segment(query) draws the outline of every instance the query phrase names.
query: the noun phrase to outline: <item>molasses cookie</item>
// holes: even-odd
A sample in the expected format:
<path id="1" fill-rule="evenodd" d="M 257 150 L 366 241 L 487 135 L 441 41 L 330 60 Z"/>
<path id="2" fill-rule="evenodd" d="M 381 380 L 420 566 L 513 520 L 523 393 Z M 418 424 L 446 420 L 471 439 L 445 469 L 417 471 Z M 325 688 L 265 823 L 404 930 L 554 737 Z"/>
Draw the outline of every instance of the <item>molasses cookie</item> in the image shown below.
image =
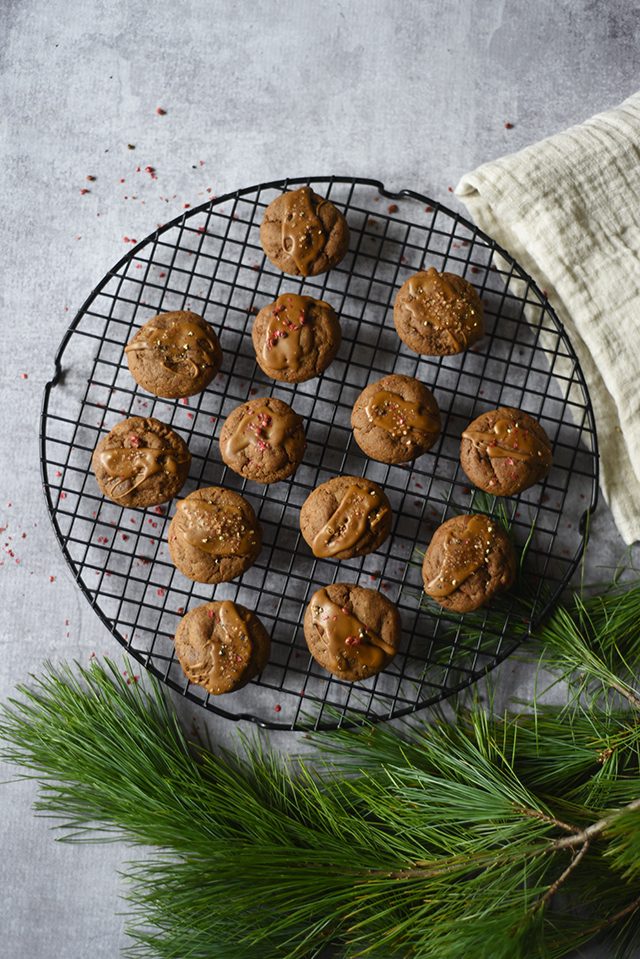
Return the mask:
<path id="1" fill-rule="evenodd" d="M 467 476 L 474 485 L 487 492 L 502 496 L 514 495 L 542 480 L 548 473 L 552 464 L 551 443 L 543 427 L 530 415 L 517 409 L 505 407 L 483 413 L 463 431 L 460 452 L 460 462 Z"/>
<path id="2" fill-rule="evenodd" d="M 336 583 L 320 589 L 314 593 L 306 610 L 304 620 L 304 634 L 310 653 L 320 666 L 342 679 L 349 681 L 363 680 L 381 671 L 390 663 L 398 649 L 401 637 L 401 623 L 398 608 L 378 591 L 346 583 Z"/>
<path id="3" fill-rule="evenodd" d="M 115 502 L 126 507 L 141 508 L 167 502 L 177 495 L 187 478 L 191 460 L 191 456 L 187 445 L 169 426 L 153 418 L 131 417 L 120 422 L 98 444 L 92 456 L 92 468 L 99 486 L 104 495 Z"/>
<path id="4" fill-rule="evenodd" d="M 457 516 L 442 524 L 434 533 L 425 555 L 422 570 L 422 574 L 425 593 L 444 608 L 461 613 L 472 611 L 484 605 L 498 592 L 509 588 L 515 579 L 516 557 L 508 535 L 496 520 L 483 514 Z"/>
<path id="5" fill-rule="evenodd" d="M 474 287 L 461 276 L 447 272 L 440 273 L 432 267 L 425 271 L 416 273 L 403 284 L 396 297 L 394 308 L 394 323 L 399 336 L 416 353 L 435 356 L 457 354 L 467 349 L 484 335 L 483 306 L 479 296 Z"/>
<path id="6" fill-rule="evenodd" d="M 391 507 L 385 494 L 379 486 L 371 481 L 360 477 L 338 476 L 317 487 L 308 497 L 301 508 L 300 526 L 303 537 L 317 557 L 341 560 L 368 554 L 378 549 L 390 533 L 392 518 Z"/>
<path id="7" fill-rule="evenodd" d="M 351 423 L 356 441 L 365 454 L 373 459 L 387 463 L 403 463 L 414 459 L 432 447 L 439 436 L 441 427 L 439 408 L 431 391 L 419 381 L 411 377 L 393 374 L 366 387 L 357 399 L 352 412 Z"/>
<path id="8" fill-rule="evenodd" d="M 188 680 L 203 687 L 213 695 L 228 693 L 241 688 L 262 671 L 269 657 L 270 638 L 265 628 L 255 614 L 241 605 L 230 601 L 206 603 L 191 610 L 182 618 L 175 635 L 176 654 Z"/>
<path id="9" fill-rule="evenodd" d="M 230 468 L 243 477 L 265 484 L 278 482 L 293 474 L 301 461 L 306 445 L 306 440 L 302 418 L 282 400 L 271 397 L 254 399 L 234 409 L 224 423 L 220 437 L 220 448 L 222 459 Z"/>
<path id="10" fill-rule="evenodd" d="M 255 319 L 252 331 L 252 338 L 258 364 L 265 374 L 276 380 L 291 382 L 302 382 L 320 375 L 334 359 L 341 343 L 341 330 L 335 311 L 328 303 L 298 294 L 286 293 L 278 297 L 276 301 L 261 309 Z"/>
<path id="11" fill-rule="evenodd" d="M 285 273 L 304 276 L 314 276 L 330 269 L 342 260 L 348 248 L 349 232 L 346 220 L 332 202 L 317 195 L 307 185 L 296 190 L 284 193 L 271 202 L 266 209 L 260 229 L 260 241 L 266 255 L 273 264 Z"/>
<path id="12" fill-rule="evenodd" d="M 243 574 L 255 561 L 260 551 L 262 540 L 261 527 L 249 502 L 238 493 L 219 487 L 209 487 L 196 490 L 177 504 L 177 509 L 169 527 L 168 536 L 169 553 L 174 564 L 186 577 L 197 582 L 213 584 L 231 580 Z"/>
<path id="13" fill-rule="evenodd" d="M 125 353 L 130 372 L 140 386 L 154 395 L 165 398 L 181 398 L 199 393 L 209 384 L 220 368 L 222 355 L 217 336 L 209 324 L 197 314 L 187 311 L 178 311 L 159 314 L 144 324 L 125 348 Z"/>

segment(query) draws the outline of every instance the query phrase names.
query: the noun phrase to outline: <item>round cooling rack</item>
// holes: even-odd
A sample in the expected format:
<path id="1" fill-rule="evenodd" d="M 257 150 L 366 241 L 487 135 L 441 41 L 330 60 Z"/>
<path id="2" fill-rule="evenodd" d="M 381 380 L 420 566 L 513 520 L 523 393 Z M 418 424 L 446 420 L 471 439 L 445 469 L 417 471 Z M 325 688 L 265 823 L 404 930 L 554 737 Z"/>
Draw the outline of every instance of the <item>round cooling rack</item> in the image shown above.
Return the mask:
<path id="1" fill-rule="evenodd" d="M 132 248 L 90 294 L 64 337 L 55 359 L 55 376 L 45 388 L 41 426 L 42 473 L 48 507 L 63 553 L 84 595 L 127 652 L 173 689 L 215 713 L 276 728 L 329 728 L 364 718 L 374 721 L 400 716 L 441 700 L 496 666 L 552 608 L 584 551 L 588 516 L 597 503 L 597 438 L 588 391 L 571 343 L 541 290 L 505 251 L 458 214 L 413 191 L 388 192 L 378 181 L 335 177 L 273 181 L 223 196 L 181 215 Z M 166 546 L 167 526 L 176 504 L 139 511 L 120 507 L 102 497 L 90 469 L 91 453 L 100 438 L 125 416 L 153 416 L 173 426 L 188 443 L 194 460 L 182 496 L 201 486 L 223 485 L 245 494 L 262 523 L 264 544 L 258 561 L 239 580 L 214 587 L 190 582 L 172 566 Z M 437 525 L 455 513 L 478 508 L 507 520 L 522 558 L 521 586 L 494 606 L 467 617 L 455 617 L 427 604 L 421 590 L 420 555 Z M 404 632 L 400 651 L 385 672 L 359 684 L 349 684 L 327 674 L 309 656 L 301 628 L 305 607 L 315 589 L 335 581 L 349 581 L 380 590 L 399 607 Z M 174 655 L 172 638 L 182 613 L 213 598 L 237 600 L 257 613 L 272 636 L 271 659 L 260 677 L 239 692 L 216 698 L 187 681 Z M 470 420 L 498 404 L 522 408 L 541 420 L 554 445 L 554 465 L 547 480 L 518 496 L 498 501 L 473 493 L 458 463 L 460 432 Z M 222 370 L 205 392 L 184 402 L 158 399 L 138 389 L 127 369 L 123 349 L 138 327 L 158 312 L 188 308 L 204 316 L 218 332 L 224 354 Z M 392 305 L 399 286 L 411 273 L 431 265 L 463 275 L 476 286 L 485 304 L 487 335 L 471 350 L 452 357 L 419 357 L 403 346 L 392 324 Z M 349 416 L 356 397 L 368 383 L 392 372 L 418 377 L 433 390 L 443 413 L 443 435 L 434 448 L 411 465 L 387 465 L 367 459 L 352 438 Z M 304 292 L 332 303 L 340 317 L 343 337 L 338 357 L 321 377 L 301 384 L 275 383 L 256 365 L 250 332 L 256 310 L 286 291 Z M 299 534 L 299 508 L 311 490 L 338 473 L 363 475 L 383 485 L 395 514 L 392 534 L 380 550 L 370 556 L 341 562 L 314 558 Z M 322 276 L 304 279 L 282 274 L 266 260 L 259 243 L 259 227 L 265 208 L 282 190 L 307 183 L 345 212 L 351 232 L 350 250 L 340 265 Z M 259 394 L 283 398 L 305 418 L 308 447 L 294 478 L 267 487 L 244 480 L 222 464 L 217 441 L 224 419 L 234 407 Z"/>

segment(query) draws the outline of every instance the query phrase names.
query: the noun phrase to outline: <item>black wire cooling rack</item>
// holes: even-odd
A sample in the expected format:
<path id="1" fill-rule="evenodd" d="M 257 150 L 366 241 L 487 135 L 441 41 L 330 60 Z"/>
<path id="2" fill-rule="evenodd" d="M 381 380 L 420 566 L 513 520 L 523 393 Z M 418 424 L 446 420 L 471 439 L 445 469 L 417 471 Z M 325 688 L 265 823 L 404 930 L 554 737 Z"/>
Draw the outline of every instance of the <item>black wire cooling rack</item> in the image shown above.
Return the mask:
<path id="1" fill-rule="evenodd" d="M 588 516 L 597 503 L 597 438 L 589 396 L 574 350 L 544 294 L 504 250 L 458 214 L 413 191 L 389 192 L 378 181 L 335 177 L 273 181 L 214 199 L 168 223 L 129 251 L 91 293 L 66 333 L 55 358 L 55 375 L 45 389 L 41 426 L 42 473 L 48 507 L 63 553 L 84 595 L 126 651 L 174 690 L 226 718 L 247 719 L 271 728 L 331 728 L 364 716 L 373 721 L 400 716 L 441 700 L 496 666 L 549 611 L 576 567 L 583 549 Z M 473 628 L 422 604 L 419 555 L 439 522 L 478 503 L 458 461 L 460 433 L 470 419 L 499 404 L 523 408 L 541 420 L 554 444 L 554 466 L 546 482 L 503 502 L 519 547 L 531 537 L 523 570 L 530 601 L 525 624 L 521 605 L 515 599 L 476 615 Z M 97 441 L 123 417 L 150 414 L 170 424 L 187 440 L 194 460 L 183 496 L 200 486 L 221 484 L 243 492 L 254 507 L 264 530 L 264 546 L 257 562 L 239 581 L 214 587 L 191 583 L 172 566 L 166 546 L 166 529 L 175 504 L 143 511 L 122 508 L 102 498 L 89 467 Z M 404 632 L 400 652 L 385 672 L 360 684 L 348 684 L 324 672 L 308 655 L 301 625 L 306 604 L 316 588 L 338 580 L 378 588 L 400 608 Z M 236 600 L 257 612 L 272 636 L 271 658 L 261 677 L 241 691 L 217 699 L 187 682 L 174 655 L 172 638 L 182 613 L 211 598 Z M 205 316 L 219 334 L 224 354 L 223 369 L 205 393 L 185 401 L 165 401 L 140 391 L 128 372 L 122 349 L 138 327 L 158 312 L 188 308 Z M 412 272 L 430 265 L 462 274 L 476 286 L 485 304 L 487 336 L 473 349 L 454 357 L 418 357 L 401 343 L 392 324 L 395 291 Z M 329 301 L 340 315 L 344 339 L 337 358 L 321 378 L 295 385 L 269 381 L 255 363 L 250 333 L 255 312 L 283 291 L 302 291 Z M 433 450 L 410 465 L 390 466 L 366 459 L 352 438 L 349 415 L 358 393 L 370 382 L 392 372 L 416 376 L 434 390 L 443 414 L 443 436 Z M 391 538 L 375 554 L 344 562 L 315 559 L 298 532 L 299 507 L 313 487 L 339 473 L 365 475 L 385 487 L 395 515 Z M 346 212 L 351 234 L 350 251 L 337 269 L 305 281 L 279 273 L 265 258 L 259 243 L 259 226 L 267 203 L 288 187 L 307 183 Z M 221 463 L 217 440 L 224 419 L 233 408 L 258 394 L 284 398 L 305 418 L 308 444 L 304 461 L 291 480 L 265 487 L 240 478 Z"/>

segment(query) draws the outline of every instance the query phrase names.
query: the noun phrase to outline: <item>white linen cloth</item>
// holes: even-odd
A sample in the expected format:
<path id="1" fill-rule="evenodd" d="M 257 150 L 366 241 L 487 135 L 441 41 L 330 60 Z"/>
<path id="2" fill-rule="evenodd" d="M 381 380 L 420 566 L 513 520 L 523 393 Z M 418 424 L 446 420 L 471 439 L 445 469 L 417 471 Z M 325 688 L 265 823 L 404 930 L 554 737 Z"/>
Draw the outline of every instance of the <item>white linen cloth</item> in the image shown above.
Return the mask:
<path id="1" fill-rule="evenodd" d="M 640 92 L 612 110 L 515 153 L 483 165 L 462 178 L 455 192 L 467 207 L 476 224 L 512 254 L 545 291 L 569 335 L 585 375 L 595 413 L 600 453 L 600 485 L 626 544 L 640 539 Z"/>

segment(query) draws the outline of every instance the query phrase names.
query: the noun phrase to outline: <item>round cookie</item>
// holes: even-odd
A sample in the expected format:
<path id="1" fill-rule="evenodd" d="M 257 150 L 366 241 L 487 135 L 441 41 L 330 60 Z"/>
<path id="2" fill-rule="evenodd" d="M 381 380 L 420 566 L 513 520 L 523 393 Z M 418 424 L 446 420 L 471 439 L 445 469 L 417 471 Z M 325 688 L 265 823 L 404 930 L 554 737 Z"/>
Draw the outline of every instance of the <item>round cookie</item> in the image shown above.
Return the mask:
<path id="1" fill-rule="evenodd" d="M 516 560 L 514 551 L 508 535 L 496 520 L 483 514 L 466 514 L 454 517 L 443 524 L 436 530 L 426 551 L 422 568 L 422 575 L 425 593 L 444 608 L 461 613 L 472 611 L 484 605 L 498 592 L 509 588 L 515 579 Z"/>
<path id="2" fill-rule="evenodd" d="M 223 358 L 218 339 L 211 326 L 201 316 L 189 311 L 176 311 L 157 315 L 142 326 L 124 349 L 130 372 L 138 384 L 148 392 L 163 398 L 179 398 L 193 395 L 203 391 L 219 370 Z"/>
<path id="3" fill-rule="evenodd" d="M 243 574 L 255 561 L 260 551 L 262 540 L 261 527 L 249 502 L 237 492 L 219 487 L 209 487 L 196 490 L 178 503 L 176 512 L 170 524 L 168 534 L 168 547 L 174 565 L 188 578 L 197 582 L 213 584 L 232 580 Z"/>
<path id="4" fill-rule="evenodd" d="M 306 439 L 302 418 L 283 401 L 273 397 L 254 399 L 234 409 L 227 418 L 221 430 L 220 441 L 221 456 L 226 465 L 243 477 L 265 484 L 278 482 L 293 474 L 301 461 L 306 445 Z"/>
<path id="5" fill-rule="evenodd" d="M 97 445 L 92 456 L 92 468 L 102 493 L 110 499 L 123 506 L 137 508 L 152 506 L 169 501 L 178 494 L 188 476 L 191 458 L 187 444 L 170 427 L 154 418 L 132 417 L 119 422 Z"/>
<path id="6" fill-rule="evenodd" d="M 260 241 L 266 255 L 273 264 L 285 273 L 304 276 L 313 276 L 327 271 L 341 261 L 347 251 L 349 242 L 349 229 L 345 218 L 332 202 L 314 193 L 310 187 L 304 186 L 293 191 L 286 192 L 268 204 L 260 229 Z"/>
<path id="7" fill-rule="evenodd" d="M 268 659 L 270 650 L 270 636 L 255 614 L 240 604 L 225 600 L 220 602 L 210 602 L 192 609 L 181 619 L 174 638 L 176 654 L 188 680 L 205 688 L 210 694 L 218 695 L 234 691 L 241 688 L 262 671 Z"/>
<path id="8" fill-rule="evenodd" d="M 316 557 L 342 560 L 368 554 L 378 549 L 390 533 L 393 518 L 389 502 L 384 492 L 376 483 L 360 477 L 338 476 L 317 487 L 307 498 L 302 506 L 300 514 L 300 526 L 303 537 Z"/>
<path id="9" fill-rule="evenodd" d="M 313 595 L 306 609 L 304 620 L 304 635 L 311 655 L 323 668 L 344 680 L 351 681 L 364 680 L 386 668 L 396 654 L 401 638 L 401 621 L 397 607 L 379 592 L 347 583 L 336 583 L 317 590 Z"/>
<path id="10" fill-rule="evenodd" d="M 278 296 L 276 301 L 261 309 L 254 320 L 252 338 L 258 364 L 265 374 L 276 380 L 290 382 L 302 382 L 320 375 L 334 359 L 341 342 L 340 324 L 333 308 L 327 302 L 291 293 Z"/>
<path id="11" fill-rule="evenodd" d="M 440 273 L 432 267 L 408 278 L 397 293 L 394 306 L 394 323 L 398 334 L 405 344 L 416 353 L 433 356 L 457 354 L 467 349 L 484 335 L 484 310 L 479 296 L 472 284 L 459 275 L 447 272 Z"/>
<path id="12" fill-rule="evenodd" d="M 462 435 L 460 451 L 460 461 L 466 475 L 475 486 L 489 493 L 501 496 L 515 495 L 542 480 L 548 473 L 552 464 L 552 454 L 551 443 L 543 427 L 527 413 L 513 408 L 503 407 L 483 413 L 467 426 Z"/>
<path id="13" fill-rule="evenodd" d="M 431 391 L 415 378 L 393 374 L 367 386 L 357 399 L 352 411 L 351 422 L 356 442 L 366 455 L 381 462 L 396 464 L 411 461 L 432 447 L 440 435 L 441 423 L 438 405 Z"/>

